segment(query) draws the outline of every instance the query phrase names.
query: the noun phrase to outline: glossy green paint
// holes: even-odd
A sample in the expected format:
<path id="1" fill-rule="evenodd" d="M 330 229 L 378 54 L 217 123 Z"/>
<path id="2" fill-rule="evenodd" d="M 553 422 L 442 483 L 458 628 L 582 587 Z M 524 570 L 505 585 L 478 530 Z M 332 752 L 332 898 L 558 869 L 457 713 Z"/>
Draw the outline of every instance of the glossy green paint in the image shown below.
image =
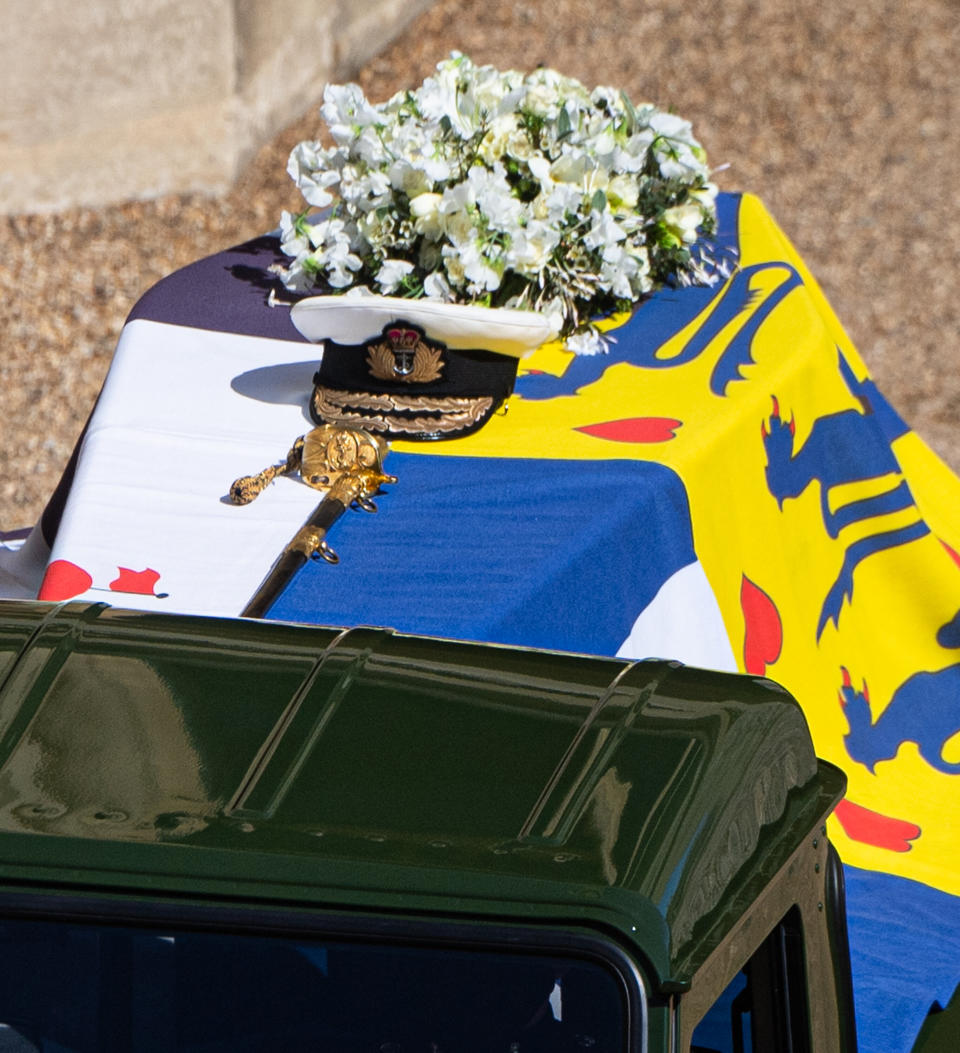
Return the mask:
<path id="1" fill-rule="evenodd" d="M 958 986 L 946 1007 L 941 1007 L 935 1003 L 929 1014 L 913 1047 L 913 1053 L 955 1053 L 960 1047 L 960 986 Z"/>
<path id="2" fill-rule="evenodd" d="M 749 903 L 840 798 L 844 777 L 816 758 L 797 703 L 769 681 L 693 670 L 662 661 L 630 662 L 410 637 L 376 629 L 334 629 L 121 611 L 100 605 L 0 602 L 0 884 L 143 897 L 175 894 L 198 901 L 545 923 L 605 931 L 646 966 L 654 989 L 681 991 Z"/>

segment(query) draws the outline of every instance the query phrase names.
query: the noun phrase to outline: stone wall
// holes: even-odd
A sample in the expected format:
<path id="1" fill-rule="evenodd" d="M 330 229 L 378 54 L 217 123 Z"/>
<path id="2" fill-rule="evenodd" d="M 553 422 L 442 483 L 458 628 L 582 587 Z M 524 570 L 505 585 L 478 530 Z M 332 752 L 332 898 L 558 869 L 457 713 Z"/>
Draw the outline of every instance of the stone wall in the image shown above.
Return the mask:
<path id="1" fill-rule="evenodd" d="M 218 192 L 226 188 L 251 152 L 320 99 L 324 82 L 348 78 L 433 0 L 185 0 L 0 0 L 0 214 L 57 210 L 73 205 L 95 205 L 180 191 Z"/>

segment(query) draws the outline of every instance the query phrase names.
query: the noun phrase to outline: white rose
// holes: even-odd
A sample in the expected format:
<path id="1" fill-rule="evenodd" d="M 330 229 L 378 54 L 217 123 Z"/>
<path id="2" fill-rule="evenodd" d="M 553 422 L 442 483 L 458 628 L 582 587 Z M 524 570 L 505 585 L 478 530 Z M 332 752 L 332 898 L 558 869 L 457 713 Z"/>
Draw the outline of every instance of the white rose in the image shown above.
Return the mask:
<path id="1" fill-rule="evenodd" d="M 443 248 L 443 262 L 447 277 L 453 287 L 462 287 L 465 282 L 465 268 L 458 249 L 452 246 L 445 245 Z"/>
<path id="2" fill-rule="evenodd" d="M 703 221 L 703 212 L 699 204 L 688 202 L 681 205 L 675 206 L 664 211 L 662 219 L 667 230 L 685 245 L 692 245 L 697 239 L 697 229 Z"/>
<path id="3" fill-rule="evenodd" d="M 543 68 L 533 72 L 526 77 L 524 83 L 524 94 L 520 107 L 539 116 L 554 119 L 558 116 L 560 108 L 568 96 L 583 94 L 576 82 L 562 76 L 554 70 Z"/>
<path id="4" fill-rule="evenodd" d="M 396 223 L 392 215 L 381 215 L 378 209 L 360 216 L 357 225 L 360 234 L 368 245 L 375 248 L 379 248 L 392 238 L 396 227 Z"/>
<path id="5" fill-rule="evenodd" d="M 591 160 L 580 150 L 567 150 L 551 164 L 549 172 L 550 176 L 555 182 L 579 184 L 592 165 Z"/>
<path id="6" fill-rule="evenodd" d="M 433 192 L 419 194 L 410 200 L 409 205 L 411 215 L 414 220 L 414 225 L 416 232 L 430 239 L 437 240 L 442 235 L 444 227 L 443 218 L 439 211 L 439 207 L 443 199 L 441 194 Z"/>
<path id="7" fill-rule="evenodd" d="M 638 203 L 639 191 L 636 179 L 625 175 L 617 175 L 610 179 L 607 189 L 607 196 L 613 206 L 628 209 L 635 209 Z"/>
<path id="8" fill-rule="evenodd" d="M 387 169 L 392 189 L 401 191 L 411 199 L 430 190 L 433 184 L 427 175 L 422 169 L 415 167 L 408 159 L 398 159 Z"/>
<path id="9" fill-rule="evenodd" d="M 448 238 L 456 245 L 464 245 L 470 243 L 474 238 L 476 231 L 472 217 L 467 211 L 461 210 L 448 213 L 443 216 L 443 229 Z"/>
<path id="10" fill-rule="evenodd" d="M 516 117 L 513 113 L 493 118 L 486 134 L 480 144 L 479 151 L 480 156 L 485 163 L 492 166 L 495 162 L 501 159 L 507 150 L 508 144 L 519 128 Z"/>
<path id="11" fill-rule="evenodd" d="M 529 161 L 534 158 L 535 152 L 534 147 L 524 129 L 518 129 L 508 137 L 506 144 L 506 153 L 511 157 L 521 161 Z"/>
<path id="12" fill-rule="evenodd" d="M 507 267 L 523 274 L 537 274 L 546 267 L 553 252 L 559 243 L 560 237 L 556 230 L 542 223 L 531 223 L 528 227 L 519 229 L 513 237 L 506 259 Z"/>
<path id="13" fill-rule="evenodd" d="M 490 114 L 498 111 L 502 101 L 509 89 L 509 83 L 506 77 L 491 66 L 485 66 L 475 70 L 475 81 L 473 87 L 473 93 L 476 104 L 480 109 Z"/>
<path id="14" fill-rule="evenodd" d="M 528 207 L 533 218 L 538 221 L 547 221 L 550 217 L 550 210 L 547 195 L 540 193 L 528 206 Z"/>
<path id="15" fill-rule="evenodd" d="M 542 83 L 528 83 L 522 101 L 522 107 L 537 116 L 547 118 L 555 118 L 559 112 L 561 101 L 554 86 Z"/>

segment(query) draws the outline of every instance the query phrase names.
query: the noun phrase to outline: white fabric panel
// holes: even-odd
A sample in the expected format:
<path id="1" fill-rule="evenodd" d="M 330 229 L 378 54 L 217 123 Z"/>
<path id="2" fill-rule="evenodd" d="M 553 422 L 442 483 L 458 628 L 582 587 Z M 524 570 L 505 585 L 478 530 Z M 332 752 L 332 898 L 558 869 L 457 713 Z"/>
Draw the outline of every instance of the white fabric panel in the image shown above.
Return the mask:
<path id="1" fill-rule="evenodd" d="M 66 559 L 90 573 L 94 586 L 81 597 L 130 607 L 207 614 L 236 614 L 256 589 L 277 554 L 323 495 L 294 479 L 279 478 L 252 504 L 238 508 L 224 498 L 232 480 L 283 460 L 293 441 L 312 426 L 305 408 L 319 354 L 314 346 L 136 320 L 126 326 L 87 436 L 51 559 Z M 154 591 L 169 594 L 163 599 L 108 590 L 121 567 L 140 572 L 150 567 L 161 575 Z M 256 370 L 261 398 L 246 397 L 231 385 L 250 370 Z"/>
<path id="2" fill-rule="evenodd" d="M 679 570 L 663 584 L 653 600 L 635 621 L 630 634 L 618 650 L 617 657 L 627 658 L 666 657 L 694 666 L 737 673 L 737 665 L 715 597 L 700 563 L 695 562 Z"/>

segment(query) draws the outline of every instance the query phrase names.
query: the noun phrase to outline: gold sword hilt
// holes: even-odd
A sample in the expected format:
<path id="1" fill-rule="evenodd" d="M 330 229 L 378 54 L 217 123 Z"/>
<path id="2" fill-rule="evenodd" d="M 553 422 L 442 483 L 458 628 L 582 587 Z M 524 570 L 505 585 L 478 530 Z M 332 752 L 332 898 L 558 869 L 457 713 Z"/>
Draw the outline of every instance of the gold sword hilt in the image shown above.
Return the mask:
<path id="1" fill-rule="evenodd" d="M 265 469 L 256 475 L 240 477 L 231 484 L 228 494 L 231 502 L 237 504 L 249 504 L 279 475 L 291 474 L 299 470 L 302 481 L 313 488 L 329 491 L 341 476 L 371 471 L 382 473 L 382 467 L 388 448 L 385 440 L 363 429 L 326 425 L 322 425 L 296 440 L 284 460 Z M 385 476 L 388 481 L 395 481 L 393 477 Z M 368 494 L 360 497 L 369 500 Z"/>
<path id="2" fill-rule="evenodd" d="M 302 480 L 311 487 L 325 491 L 325 496 L 279 555 L 257 591 L 241 613 L 248 617 L 264 617 L 297 570 L 309 559 L 321 558 L 331 563 L 339 563 L 339 558 L 327 541 L 327 532 L 349 507 L 356 506 L 371 513 L 377 510 L 373 498 L 383 485 L 397 482 L 396 477 L 383 472 L 383 461 L 388 449 L 385 440 L 362 429 L 323 425 L 296 440 L 284 461 L 265 469 L 257 475 L 238 478 L 230 487 L 230 500 L 237 504 L 245 504 L 255 499 L 277 475 L 291 473 L 299 469 Z"/>

